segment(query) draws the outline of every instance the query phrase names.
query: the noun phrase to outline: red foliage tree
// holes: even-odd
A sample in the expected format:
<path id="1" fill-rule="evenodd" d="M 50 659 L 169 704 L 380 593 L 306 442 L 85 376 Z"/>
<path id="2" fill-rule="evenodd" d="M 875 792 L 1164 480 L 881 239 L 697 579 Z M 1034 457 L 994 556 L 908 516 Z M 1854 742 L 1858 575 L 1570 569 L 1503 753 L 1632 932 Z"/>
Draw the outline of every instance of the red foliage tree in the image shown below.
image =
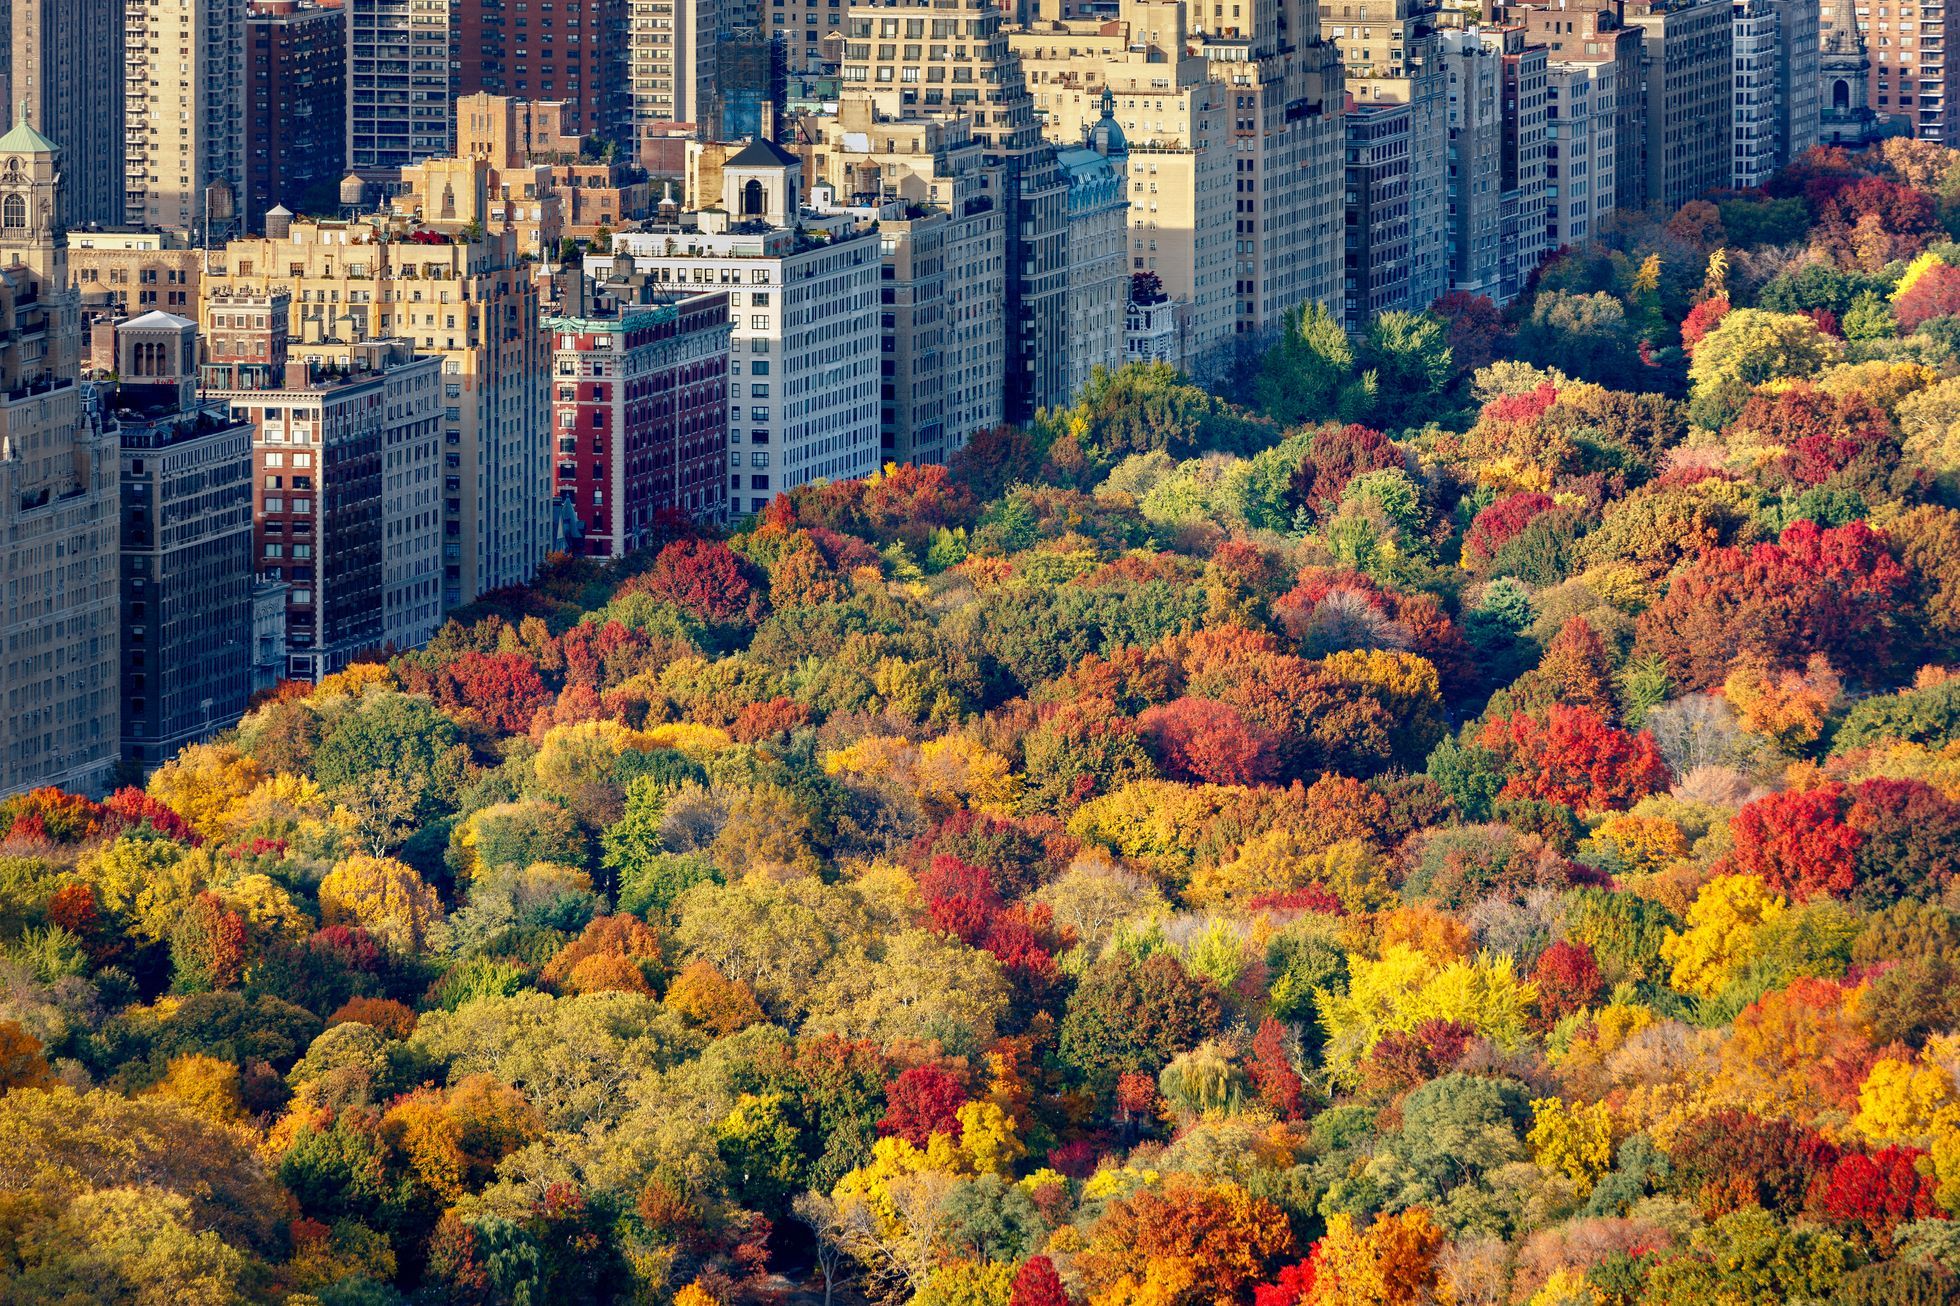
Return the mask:
<path id="1" fill-rule="evenodd" d="M 1683 320 L 1681 327 L 1682 342 L 1684 349 L 1691 353 L 1700 340 L 1719 323 L 1731 310 L 1731 304 L 1726 295 L 1715 295 L 1701 301 L 1693 306 Z"/>
<path id="2" fill-rule="evenodd" d="M 107 810 L 135 826 L 146 825 L 165 837 L 195 845 L 201 841 L 179 814 L 141 789 L 125 786 L 111 794 L 103 804 Z"/>
<path id="3" fill-rule="evenodd" d="M 1460 373 L 1469 374 L 1494 361 L 1506 339 L 1502 313 L 1488 296 L 1459 290 L 1446 293 L 1431 304 L 1429 312 L 1443 320 L 1453 365 Z"/>
<path id="4" fill-rule="evenodd" d="M 1487 722 L 1477 738 L 1480 745 L 1504 756 L 1509 764 L 1501 797 L 1550 801 L 1585 810 L 1621 808 L 1668 786 L 1672 779 L 1650 735 L 1632 734 L 1613 727 L 1593 708 L 1552 704 L 1543 719 L 1523 713 Z"/>
<path id="5" fill-rule="evenodd" d="M 1407 464 L 1403 454 L 1384 433 L 1358 424 L 1325 427 L 1314 436 L 1312 445 L 1296 471 L 1292 483 L 1293 497 L 1317 515 L 1323 515 L 1336 506 L 1350 479 L 1372 471 L 1402 468 Z"/>
<path id="6" fill-rule="evenodd" d="M 1836 397 L 1807 384 L 1797 384 L 1773 394 L 1755 394 L 1744 405 L 1731 425 L 1756 434 L 1763 444 L 1781 446 L 1787 451 L 1775 461 L 1776 470 L 1800 485 L 1817 485 L 1832 478 L 1862 456 L 1897 465 L 1897 441 L 1885 412 L 1860 392 Z"/>
<path id="7" fill-rule="evenodd" d="M 1462 550 L 1464 561 L 1473 566 L 1488 562 L 1506 542 L 1518 535 L 1537 516 L 1556 506 L 1551 496 L 1535 492 L 1522 492 L 1499 499 L 1477 513 L 1466 533 Z"/>
<path id="8" fill-rule="evenodd" d="M 1944 264 L 1936 264 L 1919 277 L 1893 304 L 1894 315 L 1901 329 L 1909 333 L 1933 318 L 1960 314 L 1960 269 Z"/>
<path id="9" fill-rule="evenodd" d="M 1138 719 L 1162 768 L 1174 779 L 1222 784 L 1256 784 L 1271 779 L 1278 772 L 1277 742 L 1270 732 L 1249 724 L 1236 709 L 1214 700 L 1186 697 L 1164 705 L 1148 708 Z"/>
<path id="10" fill-rule="evenodd" d="M 1583 1008 L 1598 996 L 1603 986 L 1601 973 L 1590 948 L 1582 944 L 1561 940 L 1554 943 L 1541 954 L 1534 967 L 1532 978 L 1537 987 L 1539 1008 L 1548 1026 L 1566 1015 Z"/>
<path id="11" fill-rule="evenodd" d="M 1044 1255 L 1035 1255 L 1022 1264 L 1011 1283 L 1008 1306 L 1070 1306 L 1070 1300 L 1052 1260 Z"/>
<path id="12" fill-rule="evenodd" d="M 1671 1186 L 1694 1200 L 1705 1215 L 1714 1217 L 1752 1204 L 1786 1218 L 1801 1210 L 1813 1181 L 1837 1163 L 1838 1149 L 1822 1136 L 1787 1119 L 1765 1119 L 1735 1108 L 1721 1108 L 1689 1122 L 1680 1130 L 1668 1151 L 1672 1167 Z"/>
<path id="13" fill-rule="evenodd" d="M 1465 1023 L 1434 1018 L 1422 1022 L 1411 1032 L 1394 1031 L 1382 1036 L 1360 1065 L 1362 1090 L 1369 1095 L 1391 1096 L 1423 1084 L 1452 1068 L 1468 1047 L 1475 1031 Z"/>
<path id="14" fill-rule="evenodd" d="M 1960 804 L 1919 780 L 1872 779 L 1852 787 L 1843 819 L 1861 837 L 1854 854 L 1856 895 L 1860 903 L 1877 909 L 1903 898 L 1937 899 L 1960 872 Z"/>
<path id="15" fill-rule="evenodd" d="M 1316 1243 L 1307 1258 L 1283 1268 L 1272 1283 L 1257 1285 L 1254 1290 L 1254 1306 L 1296 1306 L 1312 1294 L 1317 1278 L 1319 1244 Z"/>
<path id="16" fill-rule="evenodd" d="M 1263 1104 L 1282 1120 L 1300 1119 L 1305 1084 L 1293 1064 L 1284 1027 L 1269 1015 L 1261 1023 L 1253 1040 L 1246 1064 L 1246 1072 Z"/>
<path id="17" fill-rule="evenodd" d="M 918 1147 L 925 1148 L 932 1134 L 939 1133 L 957 1137 L 960 1131 L 956 1112 L 967 1100 L 966 1088 L 959 1079 L 938 1065 L 928 1064 L 910 1068 L 900 1073 L 887 1087 L 887 1110 L 876 1126 L 879 1135 L 900 1137 Z"/>
<path id="18" fill-rule="evenodd" d="M 1831 783 L 1812 790 L 1769 795 L 1745 805 L 1731 821 L 1733 844 L 1729 859 L 1735 870 L 1761 877 L 1768 886 L 1798 902 L 1823 893 L 1841 897 L 1850 893 L 1856 881 L 1856 855 L 1862 836 L 1842 818 L 1843 786 Z"/>
<path id="19" fill-rule="evenodd" d="M 538 710 L 550 704 L 554 696 L 545 685 L 536 660 L 529 654 L 516 651 L 485 653 L 469 649 L 443 662 L 430 655 L 399 659 L 393 669 L 407 691 L 428 694 L 443 711 L 461 722 L 472 723 L 485 731 L 503 735 L 527 733 Z"/>
<path id="20" fill-rule="evenodd" d="M 1813 1203 L 1829 1220 L 1858 1227 L 1879 1245 L 1889 1245 L 1892 1232 L 1901 1224 L 1935 1215 L 1934 1196 L 1938 1181 L 1920 1170 L 1926 1154 L 1918 1149 L 1890 1145 L 1871 1155 L 1852 1153 L 1841 1156 L 1827 1174 L 1819 1177 Z"/>
<path id="21" fill-rule="evenodd" d="M 1937 230 L 1936 214 L 1931 198 L 1911 188 L 1880 177 L 1867 176 L 1838 188 L 1818 208 L 1819 236 L 1828 247 L 1852 250 L 1860 218 L 1875 216 L 1882 231 L 1894 238 L 1891 257 L 1909 256 L 1917 252 Z"/>
<path id="22" fill-rule="evenodd" d="M 1674 576 L 1665 595 L 1638 619 L 1637 649 L 1663 657 L 1676 681 L 1694 689 L 1720 685 L 1739 656 L 1756 652 L 1776 664 L 1799 665 L 1810 652 L 1825 652 L 1836 665 L 1884 668 L 1890 661 L 1910 576 L 1888 550 L 1885 539 L 1861 521 L 1826 530 L 1807 520 L 1791 524 L 1776 543 L 1712 549 Z"/>
<path id="23" fill-rule="evenodd" d="M 792 699 L 779 696 L 763 702 L 748 704 L 739 710 L 730 728 L 730 735 L 739 742 L 752 743 L 790 732 L 809 724 L 811 717 L 808 708 Z"/>
<path id="24" fill-rule="evenodd" d="M 755 588 L 748 577 L 746 563 L 725 544 L 710 540 L 679 540 L 664 547 L 646 572 L 623 588 L 645 592 L 672 603 L 698 620 L 715 625 L 729 625 L 754 619 Z"/>

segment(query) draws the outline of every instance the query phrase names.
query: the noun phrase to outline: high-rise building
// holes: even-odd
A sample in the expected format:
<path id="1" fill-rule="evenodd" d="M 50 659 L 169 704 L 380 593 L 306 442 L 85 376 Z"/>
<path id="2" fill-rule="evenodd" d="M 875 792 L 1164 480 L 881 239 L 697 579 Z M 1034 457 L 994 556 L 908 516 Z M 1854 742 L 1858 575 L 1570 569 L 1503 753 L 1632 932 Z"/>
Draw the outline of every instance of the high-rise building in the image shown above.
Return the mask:
<path id="1" fill-rule="evenodd" d="M 1243 281 L 1237 270 L 1242 240 L 1219 238 L 1253 220 L 1245 207 L 1251 203 L 1232 125 L 1233 97 L 1208 61 L 1190 51 L 1184 0 L 1126 0 L 1116 22 L 1045 18 L 1009 35 L 1027 76 L 1037 113 L 1051 142 L 1076 143 L 1103 117 L 1105 89 L 1113 95 L 1110 109 L 1131 150 L 1128 171 L 1129 272 L 1156 276 L 1172 308 L 1151 315 L 1173 314 L 1180 330 L 1175 352 L 1186 369 L 1206 375 L 1222 372 L 1233 360 Z"/>
<path id="2" fill-rule="evenodd" d="M 1642 32 L 1645 49 L 1640 90 L 1645 103 L 1644 202 L 1670 210 L 1731 183 L 1733 88 L 1731 14 L 1728 0 L 1625 0 L 1624 21 Z"/>
<path id="3" fill-rule="evenodd" d="M 371 650 L 416 648 L 435 632 L 442 613 L 436 543 L 443 525 L 435 488 L 442 360 L 417 356 L 407 339 L 363 339 L 335 358 L 293 357 L 288 291 L 219 295 L 206 302 L 210 358 L 200 369 L 205 396 L 222 401 L 252 428 L 253 556 L 261 580 L 284 583 L 284 676 L 315 682 Z"/>
<path id="4" fill-rule="evenodd" d="M 1877 118 L 1869 104 L 1872 67 L 1865 36 L 1859 28 L 1853 0 L 1831 0 L 1821 18 L 1820 82 L 1822 91 L 1820 138 L 1824 143 L 1857 147 L 1869 143 L 1877 135 Z"/>
<path id="5" fill-rule="evenodd" d="M 1449 289 L 1451 276 L 1448 212 L 1449 85 L 1437 29 L 1437 0 L 1361 0 L 1341 6 L 1340 17 L 1326 27 L 1341 55 L 1346 91 L 1355 106 L 1407 104 L 1411 111 L 1406 129 L 1409 219 L 1404 300 L 1389 307 L 1423 309 Z M 1354 177 L 1354 127 L 1350 123 L 1348 175 Z M 1371 125 L 1370 132 L 1390 130 L 1391 117 Z M 1349 227 L 1348 256 L 1352 259 L 1354 230 Z"/>
<path id="6" fill-rule="evenodd" d="M 1869 64 L 1866 104 L 1881 119 L 1893 119 L 1919 139 L 1948 143 L 1954 139 L 1947 108 L 1960 100 L 1960 58 L 1949 61 L 1946 56 L 1960 38 L 1960 5 L 1950 5 L 1941 0 L 1897 0 L 1880 6 L 1858 5 L 1850 18 L 1861 30 Z M 1848 25 L 1834 18 L 1831 27 L 1833 35 Z"/>
<path id="7" fill-rule="evenodd" d="M 771 35 L 781 39 L 787 72 L 794 75 L 809 76 L 835 73 L 839 61 L 849 7 L 845 0 L 769 0 L 759 16 L 762 24 Z"/>
<path id="8" fill-rule="evenodd" d="M 104 421 L 92 389 L 81 386 L 78 294 L 70 287 L 56 204 L 62 182 L 58 146 L 20 120 L 0 140 L 0 270 L 0 575 L 7 579 L 0 591 L 0 796 L 48 785 L 97 794 L 106 788 L 115 766 L 119 739 L 118 658 L 118 454 L 115 434 Z"/>
<path id="9" fill-rule="evenodd" d="M 718 67 L 716 38 L 723 24 L 721 0 L 628 0 L 627 33 L 628 78 L 633 135 L 642 162 L 651 167 L 663 136 L 675 124 L 692 124 L 702 136 L 712 125 Z"/>
<path id="10" fill-rule="evenodd" d="M 1776 171 L 1780 152 L 1780 116 L 1778 97 L 1780 43 L 1778 13 L 1769 0 L 1735 0 L 1732 6 L 1732 53 L 1734 72 L 1732 129 L 1733 139 L 1731 185 L 1738 189 L 1755 189 L 1765 184 Z"/>
<path id="11" fill-rule="evenodd" d="M 1779 160 L 1784 167 L 1798 159 L 1821 140 L 1822 89 L 1820 71 L 1821 45 L 1821 0 L 1767 0 L 1778 16 L 1779 50 L 1778 54 Z"/>
<path id="12" fill-rule="evenodd" d="M 1341 301 L 1344 257 L 1343 207 L 1344 97 L 1340 51 L 1323 36 L 1319 0 L 1195 0 L 1188 15 L 1196 52 L 1210 61 L 1214 78 L 1225 87 L 1233 137 L 1235 329 L 1244 353 L 1256 349 L 1278 329 L 1289 311 L 1311 300 L 1334 306 Z"/>
<path id="13" fill-rule="evenodd" d="M 1499 277 L 1499 247 L 1503 193 L 1501 170 L 1503 131 L 1502 69 L 1501 50 L 1478 29 L 1457 29 L 1441 32 L 1441 57 L 1448 71 L 1448 112 L 1449 134 L 1447 184 L 1452 289 L 1497 300 L 1503 295 Z"/>
<path id="14" fill-rule="evenodd" d="M 1409 308 L 1412 237 L 1411 155 L 1413 108 L 1407 102 L 1351 102 L 1344 117 L 1347 138 L 1346 177 L 1345 275 L 1341 319 L 1348 332 L 1359 335 L 1380 312 Z"/>
<path id="15" fill-rule="evenodd" d="M 1550 63 L 1612 65 L 1616 110 L 1613 124 L 1615 157 L 1613 166 L 1615 206 L 1635 211 L 1645 207 L 1646 110 L 1643 65 L 1646 56 L 1643 32 L 1621 21 L 1619 0 L 1516 0 L 1496 6 L 1500 23 L 1524 26 L 1526 43 L 1546 45 Z M 1593 217 L 1603 216 L 1603 211 L 1595 205 Z"/>
<path id="16" fill-rule="evenodd" d="M 965 119 L 950 117 L 881 120 L 867 100 L 842 101 L 836 118 L 820 120 L 821 138 L 806 149 L 812 173 L 834 206 L 877 217 L 882 250 L 881 286 L 880 425 L 881 459 L 909 463 L 943 463 L 975 434 L 1001 424 L 1003 403 L 1005 242 L 1002 214 L 992 201 L 982 151 Z"/>
<path id="17" fill-rule="evenodd" d="M 1557 60 L 1548 63 L 1546 102 L 1546 251 L 1551 252 L 1588 241 L 1595 234 L 1597 222 L 1617 207 L 1618 68 L 1614 62 L 1603 60 L 1572 62 Z"/>
<path id="18" fill-rule="evenodd" d="M 613 257 L 587 256 L 593 274 L 606 277 L 620 257 L 629 257 L 656 290 L 672 294 L 718 287 L 728 289 L 732 334 L 728 407 L 728 505 L 732 514 L 760 511 L 774 495 L 820 478 L 836 480 L 867 476 L 878 470 L 881 455 L 879 392 L 881 258 L 879 236 L 846 213 L 822 215 L 803 207 L 800 161 L 767 141 L 756 141 L 721 165 L 721 201 L 674 224 L 615 235 Z"/>
<path id="19" fill-rule="evenodd" d="M 121 751 L 124 762 L 144 771 L 238 721 L 246 707 L 251 687 L 250 662 L 237 654 L 251 645 L 254 574 L 252 427 L 220 404 L 198 398 L 197 323 L 181 316 L 152 311 L 115 327 L 119 380 L 113 400 L 121 452 Z"/>
<path id="20" fill-rule="evenodd" d="M 0 35 L 5 38 L 8 60 L 0 80 L 0 113 L 10 117 L 19 105 L 29 126 L 59 134 L 64 144 L 64 182 L 57 215 L 63 227 L 120 226 L 125 222 L 125 97 L 116 91 L 124 75 L 124 0 L 8 0 L 0 6 Z"/>
<path id="21" fill-rule="evenodd" d="M 664 303 L 621 304 L 608 316 L 549 317 L 544 324 L 553 342 L 555 490 L 580 525 L 573 549 L 584 557 L 617 558 L 647 545 L 661 519 L 676 516 L 718 521 L 726 514 L 724 433 L 729 421 L 729 291 L 707 291 L 673 297 Z"/>
<path id="22" fill-rule="evenodd" d="M 489 67 L 478 79 L 482 91 L 523 99 L 563 102 L 566 131 L 578 136 L 596 135 L 624 144 L 630 139 L 631 98 L 628 85 L 627 0 L 590 0 L 552 5 L 507 3 L 503 0 L 460 0 L 463 11 L 478 14 Z M 458 85 L 459 96 L 472 88 Z"/>
<path id="23" fill-rule="evenodd" d="M 1127 142 L 1114 117 L 1114 95 L 1105 87 L 1103 94 L 1103 115 L 1086 136 L 1084 144 L 1058 151 L 1057 160 L 1067 185 L 1067 394 L 1079 395 L 1098 369 L 1112 372 L 1123 364 L 1125 343 L 1125 313 L 1130 287 L 1127 253 Z"/>
<path id="24" fill-rule="evenodd" d="M 1503 99 L 1501 167 L 1503 186 L 1499 242 L 1500 303 L 1517 298 L 1547 252 L 1547 120 L 1548 52 L 1545 46 L 1529 41 L 1523 26 L 1511 25 L 1498 29 L 1492 34 L 1499 44 Z"/>
<path id="25" fill-rule="evenodd" d="M 717 41 L 713 123 L 715 139 L 726 141 L 777 137 L 783 122 L 787 89 L 786 40 L 759 26 L 746 26 L 723 31 Z"/>
<path id="26" fill-rule="evenodd" d="M 338 182 L 346 170 L 343 118 L 346 107 L 346 13 L 337 5 L 322 5 L 313 0 L 253 0 L 245 21 L 243 72 L 244 221 L 251 230 L 262 230 L 266 212 L 278 206 L 293 212 L 328 214 L 335 208 Z"/>
<path id="27" fill-rule="evenodd" d="M 537 258 L 555 258 L 560 238 L 587 239 L 646 217 L 651 212 L 652 194 L 646 175 L 636 164 L 586 156 L 563 103 L 478 94 L 457 100 L 456 158 L 425 161 L 402 171 L 403 192 L 393 203 L 400 212 L 440 213 L 445 205 L 469 207 L 487 227 L 515 227 L 521 251 Z M 479 181 L 478 160 L 488 164 L 491 172 Z"/>
<path id="28" fill-rule="evenodd" d="M 346 15 L 345 165 L 365 178 L 377 180 L 420 160 L 450 154 L 452 146 L 452 104 L 459 95 L 478 88 L 462 84 L 464 64 L 480 75 L 483 61 L 462 59 L 462 13 L 448 0 L 342 0 Z"/>
<path id="29" fill-rule="evenodd" d="M 129 226 L 164 229 L 202 241 L 222 239 L 237 232 L 245 183 L 244 116 L 244 5 L 241 0 L 187 0 L 175 6 L 128 0 L 125 27 L 125 221 Z"/>
<path id="30" fill-rule="evenodd" d="M 1000 7 L 991 0 L 875 0 L 851 7 L 840 94 L 845 98 L 868 98 L 885 118 L 951 114 L 969 117 L 986 159 L 997 167 L 998 193 L 989 197 L 1003 213 L 1008 248 L 1005 295 L 1008 348 L 1004 412 L 1009 421 L 1025 421 L 1039 408 L 1059 405 L 1069 398 L 1066 392 L 1066 190 L 1051 143 L 1044 140 L 1018 54 L 1010 46 Z"/>
<path id="31" fill-rule="evenodd" d="M 455 217 L 378 215 L 359 220 L 296 220 L 280 235 L 238 240 L 213 254 L 202 285 L 207 314 L 215 297 L 287 292 L 293 297 L 293 351 L 310 361 L 347 363 L 359 342 L 408 337 L 417 352 L 441 357 L 442 602 L 445 609 L 470 601 L 483 591 L 523 583 L 535 574 L 553 540 L 547 357 L 532 266 L 522 259 L 515 227 L 489 225 L 485 208 L 465 206 L 488 201 L 475 183 L 464 189 Z"/>

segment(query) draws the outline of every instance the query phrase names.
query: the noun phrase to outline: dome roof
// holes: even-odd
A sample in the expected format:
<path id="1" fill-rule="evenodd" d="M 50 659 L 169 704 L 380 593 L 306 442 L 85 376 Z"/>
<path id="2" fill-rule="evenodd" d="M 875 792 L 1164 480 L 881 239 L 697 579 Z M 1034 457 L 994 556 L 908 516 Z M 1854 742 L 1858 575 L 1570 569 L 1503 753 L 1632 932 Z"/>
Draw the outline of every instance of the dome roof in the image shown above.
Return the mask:
<path id="1" fill-rule="evenodd" d="M 1101 97 L 1101 117 L 1089 130 L 1087 137 L 1088 147 L 1106 156 L 1127 155 L 1127 143 L 1124 133 L 1114 117 L 1114 95 L 1106 86 Z"/>

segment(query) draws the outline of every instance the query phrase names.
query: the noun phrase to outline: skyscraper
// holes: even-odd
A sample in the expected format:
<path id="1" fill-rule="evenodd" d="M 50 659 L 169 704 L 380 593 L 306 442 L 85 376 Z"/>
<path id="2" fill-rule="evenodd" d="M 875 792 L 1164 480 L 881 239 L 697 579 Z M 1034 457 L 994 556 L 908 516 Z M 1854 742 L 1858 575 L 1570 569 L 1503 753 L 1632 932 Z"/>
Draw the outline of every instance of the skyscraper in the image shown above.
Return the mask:
<path id="1" fill-rule="evenodd" d="M 986 160 L 997 168 L 998 192 L 988 197 L 1004 214 L 1008 248 L 1005 304 L 1008 345 L 1004 414 L 1010 421 L 1025 421 L 1039 408 L 1066 402 L 1066 189 L 1051 142 L 1044 140 L 1018 55 L 1010 47 L 1000 8 L 990 0 L 876 0 L 851 7 L 841 95 L 869 98 L 884 117 L 949 114 L 969 116 Z"/>
<path id="2" fill-rule="evenodd" d="M 130 765 L 146 770 L 240 719 L 250 692 L 250 663 L 237 653 L 251 647 L 253 568 L 253 473 L 251 424 L 232 416 L 227 406 L 198 399 L 197 323 L 184 317 L 152 310 L 115 327 L 118 382 L 114 394 L 121 459 L 121 752 Z"/>
<path id="3" fill-rule="evenodd" d="M 125 224 L 156 228 L 202 240 L 221 239 L 236 232 L 243 201 L 245 178 L 243 76 L 245 8 L 241 0 L 187 0 L 175 6 L 128 0 L 125 28 Z"/>
<path id="4" fill-rule="evenodd" d="M 0 32 L 8 42 L 9 63 L 0 88 L 0 102 L 7 117 L 23 106 L 28 125 L 59 134 L 63 141 L 63 188 L 58 215 L 63 227 L 118 226 L 124 222 L 124 96 L 116 91 L 125 74 L 123 0 L 9 0 L 0 10 Z"/>
<path id="5" fill-rule="evenodd" d="M 329 213 L 334 209 L 339 181 L 345 171 L 346 44 L 345 11 L 336 5 L 322 5 L 310 0 L 255 0 L 246 18 L 243 66 L 245 185 L 242 219 L 251 230 L 262 230 L 267 210 L 282 206 L 294 212 Z"/>
<path id="6" fill-rule="evenodd" d="M 99 794 L 109 783 L 118 749 L 118 459 L 115 433 L 105 425 L 92 391 L 79 384 L 80 334 L 78 295 L 70 286 L 55 203 L 61 183 L 58 146 L 22 121 L 0 137 L 0 381 L 0 576 L 0 687 L 0 796 L 48 784 Z"/>
<path id="7" fill-rule="evenodd" d="M 1624 6 L 1625 21 L 1642 32 L 1645 46 L 1641 90 L 1645 105 L 1644 202 L 1671 210 L 1731 183 L 1733 94 L 1732 23 L 1729 0 L 1629 0 Z"/>
<path id="8" fill-rule="evenodd" d="M 460 22 L 449 0 L 344 0 L 347 35 L 345 141 L 346 166 L 367 178 L 450 152 L 453 99 L 469 87 L 461 85 Z"/>

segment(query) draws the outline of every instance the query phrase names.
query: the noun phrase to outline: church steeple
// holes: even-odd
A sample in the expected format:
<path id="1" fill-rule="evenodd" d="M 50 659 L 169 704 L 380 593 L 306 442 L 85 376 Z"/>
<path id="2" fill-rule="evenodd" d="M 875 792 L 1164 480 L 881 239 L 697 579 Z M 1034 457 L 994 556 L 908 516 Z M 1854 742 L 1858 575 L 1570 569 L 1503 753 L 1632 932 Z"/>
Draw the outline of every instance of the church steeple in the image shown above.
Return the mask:
<path id="1" fill-rule="evenodd" d="M 1857 146 L 1869 142 L 1877 136 L 1876 117 L 1868 105 L 1870 62 L 1865 38 L 1858 26 L 1854 0 L 1828 0 L 1822 13 L 1819 72 L 1822 91 L 1821 138 L 1825 143 Z"/>

